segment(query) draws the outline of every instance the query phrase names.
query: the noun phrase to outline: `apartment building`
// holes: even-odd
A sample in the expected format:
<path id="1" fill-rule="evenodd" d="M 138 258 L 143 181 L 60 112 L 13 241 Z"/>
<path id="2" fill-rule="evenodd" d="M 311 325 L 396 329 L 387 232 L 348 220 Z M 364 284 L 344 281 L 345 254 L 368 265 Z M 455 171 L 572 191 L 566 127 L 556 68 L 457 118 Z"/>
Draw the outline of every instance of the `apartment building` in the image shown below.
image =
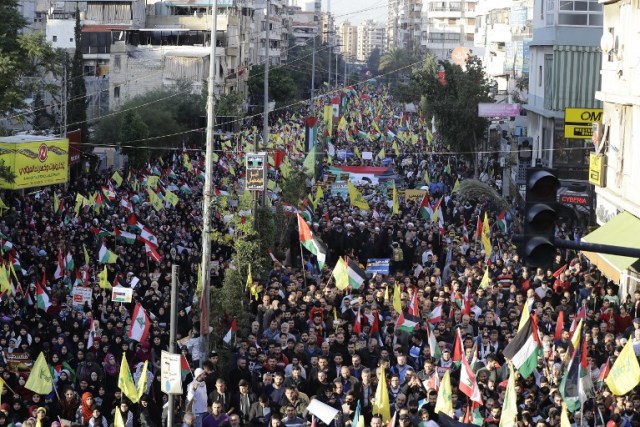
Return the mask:
<path id="1" fill-rule="evenodd" d="M 365 20 L 357 27 L 357 46 L 356 57 L 358 62 L 365 62 L 368 58 L 373 50 L 377 48 L 379 49 L 381 53 L 385 50 L 386 42 L 386 29 L 384 24 L 378 23 L 372 20 Z"/>
<path id="2" fill-rule="evenodd" d="M 343 21 L 338 27 L 338 32 L 340 48 L 340 53 L 347 58 L 355 60 L 357 56 L 358 42 L 358 26 L 351 25 L 349 21 Z"/>
<path id="3" fill-rule="evenodd" d="M 402 48 L 413 51 L 419 49 L 420 45 L 419 41 L 421 32 L 423 25 L 422 15 L 423 5 L 423 0 L 389 0 L 388 5 L 388 11 L 386 28 L 387 38 L 385 46 L 388 49 Z"/>
<path id="4" fill-rule="evenodd" d="M 286 14 L 288 19 L 289 37 L 290 47 L 294 45 L 307 45 L 311 46 L 313 42 L 313 37 L 319 33 L 319 22 L 320 14 L 316 14 L 315 11 L 303 11 L 301 7 L 297 6 L 288 6 Z"/>
<path id="5" fill-rule="evenodd" d="M 421 28 L 419 41 L 421 49 L 431 53 L 441 60 L 451 60 L 454 49 L 461 47 L 473 50 L 476 30 L 476 0 L 423 0 L 421 15 Z"/>

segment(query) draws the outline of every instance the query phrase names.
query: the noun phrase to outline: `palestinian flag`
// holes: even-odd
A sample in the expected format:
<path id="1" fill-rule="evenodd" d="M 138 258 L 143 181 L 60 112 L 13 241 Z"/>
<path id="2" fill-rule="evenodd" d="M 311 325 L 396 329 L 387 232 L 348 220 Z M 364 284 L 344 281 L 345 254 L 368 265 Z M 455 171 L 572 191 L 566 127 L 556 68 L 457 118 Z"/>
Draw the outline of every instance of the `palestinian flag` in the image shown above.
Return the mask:
<path id="1" fill-rule="evenodd" d="M 349 280 L 349 286 L 353 289 L 359 289 L 362 285 L 366 278 L 366 273 L 354 259 L 347 257 L 346 261 Z"/>
<path id="2" fill-rule="evenodd" d="M 301 244 L 310 252 L 316 256 L 320 270 L 322 270 L 325 263 L 327 251 L 326 247 L 323 242 L 313 235 L 308 225 L 298 213 L 297 215 L 299 234 L 299 239 Z"/>
<path id="3" fill-rule="evenodd" d="M 462 360 L 466 358 L 464 354 L 463 355 L 462 341 L 461 332 L 459 328 L 458 327 L 456 334 L 456 339 L 454 343 L 454 345 L 452 359 L 456 364 L 459 364 Z"/>
<path id="4" fill-rule="evenodd" d="M 137 240 L 137 236 L 135 234 L 115 228 L 115 233 L 116 239 L 119 239 L 124 241 L 128 244 L 133 244 Z"/>
<path id="5" fill-rule="evenodd" d="M 24 276 L 28 275 L 27 274 L 27 271 L 22 268 L 20 261 L 20 259 L 9 254 L 9 260 L 13 266 L 14 270 L 14 271 L 19 272 Z"/>
<path id="6" fill-rule="evenodd" d="M 589 365 L 587 359 L 587 351 L 586 342 L 584 338 L 584 333 L 580 333 L 579 343 L 576 348 L 564 376 L 563 377 L 559 389 L 566 404 L 569 411 L 574 412 L 580 408 L 582 404 L 590 398 L 594 396 L 594 389 L 590 374 Z"/>
<path id="7" fill-rule="evenodd" d="M 181 356 L 181 360 L 180 358 L 181 364 L 181 376 L 183 381 L 186 379 L 187 375 L 191 373 L 191 371 L 188 360 L 186 358 L 182 353 Z"/>
<path id="8" fill-rule="evenodd" d="M 231 345 L 235 340 L 236 335 L 237 331 L 237 323 L 235 319 L 233 319 L 231 323 L 230 329 L 228 331 L 223 338 L 223 340 L 227 345 Z"/>
<path id="9" fill-rule="evenodd" d="M 41 287 L 39 283 L 36 282 L 36 297 L 37 307 L 45 311 L 51 306 L 50 298 L 43 288 Z"/>
<path id="10" fill-rule="evenodd" d="M 440 304 L 433 308 L 431 312 L 430 314 L 429 312 L 429 323 L 434 324 L 438 324 L 442 319 L 442 305 Z"/>
<path id="11" fill-rule="evenodd" d="M 535 320 L 535 316 L 530 316 L 524 326 L 518 330 L 516 335 L 506 347 L 503 352 L 504 356 L 512 361 L 514 366 L 524 378 L 528 378 L 537 366 L 537 359 L 542 353 L 542 347 L 538 335 L 537 321 Z"/>
<path id="12" fill-rule="evenodd" d="M 497 218 L 497 222 L 496 222 L 499 229 L 504 233 L 507 231 L 506 210 L 502 210 L 498 215 Z"/>
<path id="13" fill-rule="evenodd" d="M 2 248 L 3 252 L 11 252 L 13 248 L 13 244 L 11 241 L 7 240 L 3 240 L 2 243 Z"/>
<path id="14" fill-rule="evenodd" d="M 66 256 L 64 262 L 66 272 L 67 271 L 73 271 L 75 268 L 75 264 L 71 253 L 69 251 Z"/>
<path id="15" fill-rule="evenodd" d="M 401 312 L 397 320 L 395 325 L 395 329 L 399 329 L 409 333 L 413 332 L 418 324 L 418 323 L 405 317 L 404 313 L 402 312 Z"/>
<path id="16" fill-rule="evenodd" d="M 419 213 L 421 217 L 425 220 L 431 220 L 431 219 L 433 215 L 433 210 L 431 206 L 429 197 L 428 192 L 426 192 L 421 202 L 419 209 Z"/>
<path id="17" fill-rule="evenodd" d="M 601 385 L 604 384 L 605 379 L 607 378 L 611 370 L 610 358 L 608 358 L 606 362 L 600 369 L 600 371 L 597 382 Z"/>

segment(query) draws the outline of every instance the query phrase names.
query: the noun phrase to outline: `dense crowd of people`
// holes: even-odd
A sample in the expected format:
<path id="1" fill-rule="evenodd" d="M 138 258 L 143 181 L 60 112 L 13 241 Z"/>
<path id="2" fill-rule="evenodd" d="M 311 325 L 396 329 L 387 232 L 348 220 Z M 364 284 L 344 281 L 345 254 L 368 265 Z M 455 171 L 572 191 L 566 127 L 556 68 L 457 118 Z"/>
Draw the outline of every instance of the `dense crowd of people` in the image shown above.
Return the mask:
<path id="1" fill-rule="evenodd" d="M 282 263 L 276 261 L 254 296 L 247 294 L 252 322 L 239 328 L 223 366 L 218 349 L 202 355 L 194 295 L 200 259 L 203 152 L 195 150 L 171 154 L 115 178 L 111 173 L 79 176 L 66 187 L 49 187 L 27 194 L 7 193 L 0 227 L 5 264 L 14 290 L 3 292 L 0 372 L 3 380 L 0 410 L 0 426 L 56 427 L 67 423 L 93 427 L 113 425 L 117 407 L 127 427 L 165 427 L 169 416 L 189 427 L 292 427 L 326 424 L 308 409 L 314 399 L 338 411 L 332 427 L 397 425 L 401 427 L 446 425 L 451 419 L 435 412 L 438 393 L 446 371 L 451 378 L 452 420 L 487 426 L 512 425 L 501 421 L 509 373 L 503 351 L 516 334 L 523 311 L 530 310 L 537 320 L 542 351 L 533 374 L 525 378 L 515 373 L 519 426 L 551 427 L 560 425 L 563 401 L 560 385 L 573 353 L 577 319 L 582 318 L 588 373 L 595 387 L 568 421 L 577 426 L 634 426 L 640 422 L 640 394 L 613 395 L 601 378 L 630 337 L 640 355 L 640 292 L 620 297 L 618 286 L 608 280 L 579 253 L 561 251 L 550 269 L 525 267 L 510 239 L 518 210 L 506 215 L 506 227 L 499 226 L 501 212 L 492 200 L 465 200 L 454 189 L 456 182 L 470 176 L 466 161 L 443 146 L 419 117 L 404 113 L 383 88 L 369 84 L 343 91 L 342 114 L 346 120 L 334 123 L 328 156 L 324 160 L 319 183 L 308 182 L 310 193 L 330 175 L 330 165 L 388 165 L 401 191 L 397 206 L 385 185 L 357 185 L 371 209 L 361 210 L 325 186 L 308 226 L 327 246 L 326 268 L 319 270 L 316 257 L 306 251 L 301 260 L 297 243 Z M 179 408 L 169 408 L 160 381 L 160 354 L 168 345 L 171 267 L 180 264 L 177 339 L 189 367 Z M 282 164 L 300 169 L 304 155 L 303 110 L 272 117 L 272 134 L 277 136 L 273 148 L 286 154 L 269 173 L 278 184 L 283 178 Z M 242 143 L 236 151 L 220 151 L 214 167 L 215 189 L 230 195 L 228 209 L 238 208 L 233 200 L 242 183 Z M 212 285 L 220 284 L 232 258 L 233 224 L 219 211 L 214 218 Z M 389 271 L 369 275 L 363 283 L 340 290 L 330 270 L 345 255 L 366 269 L 369 259 L 389 259 Z M 138 403 L 131 402 L 119 388 L 118 379 L 123 356 L 138 380 L 144 363 L 149 361 L 148 383 Z M 53 391 L 44 396 L 25 388 L 31 362 L 44 353 L 54 379 Z M 460 388 L 461 366 L 456 354 L 458 335 L 463 354 L 474 371 L 483 404 L 473 406 Z M 149 313 L 152 323 L 147 340 L 140 342 L 128 338 L 136 302 Z M 438 218 L 417 213 L 423 200 L 402 197 L 402 190 L 427 187 L 431 203 L 439 203 Z M 490 256 L 475 231 L 485 217 L 489 218 L 492 247 Z M 132 303 L 112 302 L 110 285 L 133 288 Z M 175 207 L 166 196 L 159 210 L 146 193 L 149 186 L 157 196 L 170 191 L 180 196 Z M 377 388 L 381 381 L 387 384 L 390 414 L 380 414 Z M 77 285 L 91 290 L 89 300 L 78 299 L 73 290 Z M 117 261 L 101 264 L 103 247 L 117 255 Z M 408 330 L 398 327 L 401 315 L 416 323 Z M 559 223 L 558 234 L 572 239 L 571 228 Z M 318 99 L 316 112 L 333 97 Z M 136 241 L 127 240 L 126 231 L 136 230 Z M 374 152 L 370 160 L 364 159 L 363 152 Z M 40 302 L 44 292 L 51 304 Z M 107 278 L 99 280 L 106 266 Z"/>

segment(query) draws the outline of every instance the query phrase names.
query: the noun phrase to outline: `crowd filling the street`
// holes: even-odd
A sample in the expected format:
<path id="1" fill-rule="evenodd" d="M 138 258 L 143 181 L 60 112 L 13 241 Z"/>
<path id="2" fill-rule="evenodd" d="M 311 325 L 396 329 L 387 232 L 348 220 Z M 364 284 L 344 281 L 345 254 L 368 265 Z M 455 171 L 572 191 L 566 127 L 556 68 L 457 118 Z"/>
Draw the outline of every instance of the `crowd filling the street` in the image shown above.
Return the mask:
<path id="1" fill-rule="evenodd" d="M 0 227 L 3 263 L 0 269 L 0 427 L 59 427 L 69 425 L 96 427 L 166 427 L 169 420 L 185 427 L 313 427 L 554 426 L 629 427 L 640 425 L 640 366 L 640 290 L 629 294 L 602 274 L 580 251 L 560 250 L 549 268 L 527 267 L 512 240 L 521 220 L 520 202 L 512 198 L 501 204 L 489 197 L 462 197 L 460 183 L 474 178 L 473 162 L 444 145 L 432 124 L 393 100 L 383 85 L 370 82 L 319 96 L 305 107 L 272 112 L 270 124 L 267 206 L 285 209 L 291 228 L 284 254 L 273 259 L 269 273 L 247 283 L 243 303 L 250 316 L 246 325 L 229 318 L 223 338 L 203 348 L 200 312 L 204 151 L 194 146 L 165 150 L 142 168 L 79 174 L 65 186 L 48 186 L 25 192 L 4 192 Z M 214 200 L 210 286 L 219 288 L 234 263 L 233 241 L 238 232 L 233 216 L 251 217 L 251 212 L 240 211 L 238 199 L 245 190 L 245 155 L 253 151 L 254 123 L 247 122 L 235 136 L 219 136 L 213 166 Z M 161 355 L 169 346 L 172 267 L 179 265 L 176 334 L 182 388 L 170 408 L 162 375 Z M 302 170 L 307 172 L 307 197 L 297 205 L 283 203 L 281 189 L 288 176 Z M 477 172 L 484 184 L 501 190 L 501 171 L 495 157 L 486 156 Z M 583 225 L 565 217 L 556 226 L 556 238 L 580 240 Z M 319 116 L 318 125 L 309 127 L 308 116 Z"/>

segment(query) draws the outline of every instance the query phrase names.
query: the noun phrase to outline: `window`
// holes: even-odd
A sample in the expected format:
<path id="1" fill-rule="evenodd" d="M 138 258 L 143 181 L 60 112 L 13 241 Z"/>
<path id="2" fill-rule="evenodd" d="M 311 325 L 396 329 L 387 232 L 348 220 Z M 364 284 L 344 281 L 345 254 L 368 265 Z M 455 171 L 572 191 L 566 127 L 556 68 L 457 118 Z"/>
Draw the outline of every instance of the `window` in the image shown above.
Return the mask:
<path id="1" fill-rule="evenodd" d="M 53 37 L 52 35 L 52 40 L 54 43 L 57 42 L 57 37 L 55 34 Z"/>
<path id="2" fill-rule="evenodd" d="M 592 26 L 597 27 L 602 26 L 602 5 L 596 0 L 560 0 L 560 5 L 558 13 L 558 25 L 575 26 Z"/>
<path id="3" fill-rule="evenodd" d="M 114 91 L 113 93 L 114 99 L 119 99 L 120 97 L 120 86 L 116 86 L 114 87 Z"/>
<path id="4" fill-rule="evenodd" d="M 73 40 L 75 39 L 71 38 L 69 39 L 70 43 L 73 43 L 75 41 Z"/>
<path id="5" fill-rule="evenodd" d="M 121 68 L 121 55 L 115 55 L 114 58 L 114 70 L 115 72 L 119 72 Z"/>
<path id="6" fill-rule="evenodd" d="M 544 67 L 540 66 L 538 68 L 538 87 L 542 87 L 542 74 L 543 68 Z"/>

